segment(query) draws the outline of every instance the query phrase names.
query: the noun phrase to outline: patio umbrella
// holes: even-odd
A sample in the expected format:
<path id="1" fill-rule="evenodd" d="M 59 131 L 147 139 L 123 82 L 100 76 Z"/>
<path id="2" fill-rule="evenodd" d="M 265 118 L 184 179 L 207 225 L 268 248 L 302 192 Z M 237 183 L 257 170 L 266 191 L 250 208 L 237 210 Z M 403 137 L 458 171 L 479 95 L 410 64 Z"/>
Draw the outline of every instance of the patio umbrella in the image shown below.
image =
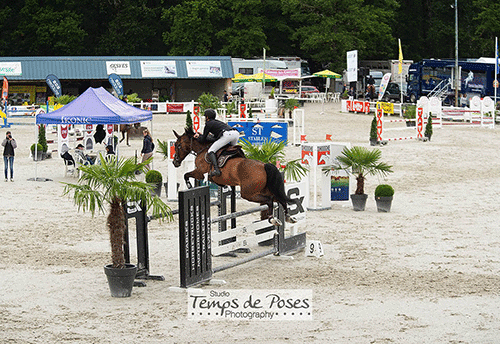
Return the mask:
<path id="1" fill-rule="evenodd" d="M 315 76 L 328 78 L 332 79 L 339 79 L 343 77 L 341 75 L 336 73 L 329 70 L 323 70 L 323 71 L 312 74 Z"/>
<path id="2" fill-rule="evenodd" d="M 244 75 L 240 73 L 239 73 L 235 75 L 233 79 L 232 77 L 232 81 L 236 83 L 241 82 L 250 82 L 255 80 L 251 79 L 251 76 L 248 75 Z"/>
<path id="3" fill-rule="evenodd" d="M 268 82 L 273 82 L 278 80 L 274 77 L 264 73 L 264 75 L 261 71 L 261 73 L 257 73 L 250 76 L 249 77 L 252 81 L 263 82 L 261 81 Z"/>

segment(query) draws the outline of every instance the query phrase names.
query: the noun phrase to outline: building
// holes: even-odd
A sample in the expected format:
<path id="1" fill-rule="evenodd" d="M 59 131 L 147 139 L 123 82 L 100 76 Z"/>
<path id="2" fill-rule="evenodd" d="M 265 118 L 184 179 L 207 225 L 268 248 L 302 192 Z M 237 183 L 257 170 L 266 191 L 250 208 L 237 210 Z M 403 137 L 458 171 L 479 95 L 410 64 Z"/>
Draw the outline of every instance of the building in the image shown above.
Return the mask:
<path id="1" fill-rule="evenodd" d="M 108 80 L 109 75 L 115 73 L 122 79 L 125 94 L 137 93 L 139 97 L 145 100 L 155 98 L 173 101 L 187 101 L 196 100 L 204 91 L 218 96 L 222 99 L 223 91 L 230 88 L 231 79 L 234 75 L 230 56 L 75 56 L 65 56 L 63 57 L 0 57 L 0 76 L 6 76 L 9 81 L 9 100 L 15 105 L 25 103 L 45 103 L 48 97 L 54 95 L 45 82 L 47 75 L 54 74 L 60 80 L 63 94 L 79 95 L 89 87 L 103 87 L 112 93 L 112 87 Z"/>

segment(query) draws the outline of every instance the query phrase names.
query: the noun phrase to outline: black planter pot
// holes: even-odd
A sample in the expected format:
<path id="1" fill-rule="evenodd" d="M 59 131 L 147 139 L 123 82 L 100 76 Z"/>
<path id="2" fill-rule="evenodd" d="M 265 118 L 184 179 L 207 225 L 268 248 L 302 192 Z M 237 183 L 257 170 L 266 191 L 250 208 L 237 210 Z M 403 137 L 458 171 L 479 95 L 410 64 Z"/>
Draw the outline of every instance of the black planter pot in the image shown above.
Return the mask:
<path id="1" fill-rule="evenodd" d="M 393 196 L 384 197 L 382 196 L 378 196 L 380 197 L 375 197 L 378 212 L 390 212 Z"/>
<path id="2" fill-rule="evenodd" d="M 414 121 L 407 121 L 406 124 L 407 127 L 414 127 L 416 126 L 416 122 Z"/>
<path id="3" fill-rule="evenodd" d="M 379 141 L 375 138 L 376 139 L 370 138 L 370 145 L 373 146 L 379 145 Z"/>
<path id="4" fill-rule="evenodd" d="M 362 195 L 355 194 L 351 194 L 351 199 L 353 206 L 354 211 L 363 211 L 365 210 L 366 202 L 368 195 L 366 194 L 360 194 Z"/>
<path id="5" fill-rule="evenodd" d="M 154 194 L 158 196 L 158 197 L 162 197 L 161 196 L 162 183 L 157 183 L 159 184 L 156 184 L 154 189 L 153 190 Z"/>
<path id="6" fill-rule="evenodd" d="M 108 281 L 108 283 L 112 297 L 130 297 L 131 295 L 135 277 L 137 272 L 137 266 L 130 264 L 126 264 L 126 267 L 122 269 L 114 268 L 110 265 L 106 265 L 104 268 Z"/>

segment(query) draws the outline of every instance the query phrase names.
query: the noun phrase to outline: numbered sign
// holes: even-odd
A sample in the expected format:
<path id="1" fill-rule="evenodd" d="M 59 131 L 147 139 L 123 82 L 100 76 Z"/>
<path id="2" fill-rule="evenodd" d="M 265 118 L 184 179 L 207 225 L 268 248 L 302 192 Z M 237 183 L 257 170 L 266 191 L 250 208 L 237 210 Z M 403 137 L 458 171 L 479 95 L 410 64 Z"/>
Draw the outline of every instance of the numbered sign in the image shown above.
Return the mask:
<path id="1" fill-rule="evenodd" d="M 318 258 L 324 255 L 323 248 L 323 247 L 320 241 L 314 240 L 308 240 L 306 243 L 305 251 L 305 255 L 306 257 L 313 256 L 318 257 Z"/>

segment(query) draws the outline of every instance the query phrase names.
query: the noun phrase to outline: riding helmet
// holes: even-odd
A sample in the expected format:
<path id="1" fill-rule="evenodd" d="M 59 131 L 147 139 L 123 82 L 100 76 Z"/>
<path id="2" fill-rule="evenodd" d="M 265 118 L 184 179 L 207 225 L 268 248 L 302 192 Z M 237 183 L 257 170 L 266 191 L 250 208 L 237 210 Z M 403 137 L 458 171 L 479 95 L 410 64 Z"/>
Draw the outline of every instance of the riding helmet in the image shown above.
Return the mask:
<path id="1" fill-rule="evenodd" d="M 215 110 L 211 109 L 206 109 L 208 110 L 205 110 L 204 114 L 207 119 L 214 119 L 216 118 L 216 114 Z"/>

